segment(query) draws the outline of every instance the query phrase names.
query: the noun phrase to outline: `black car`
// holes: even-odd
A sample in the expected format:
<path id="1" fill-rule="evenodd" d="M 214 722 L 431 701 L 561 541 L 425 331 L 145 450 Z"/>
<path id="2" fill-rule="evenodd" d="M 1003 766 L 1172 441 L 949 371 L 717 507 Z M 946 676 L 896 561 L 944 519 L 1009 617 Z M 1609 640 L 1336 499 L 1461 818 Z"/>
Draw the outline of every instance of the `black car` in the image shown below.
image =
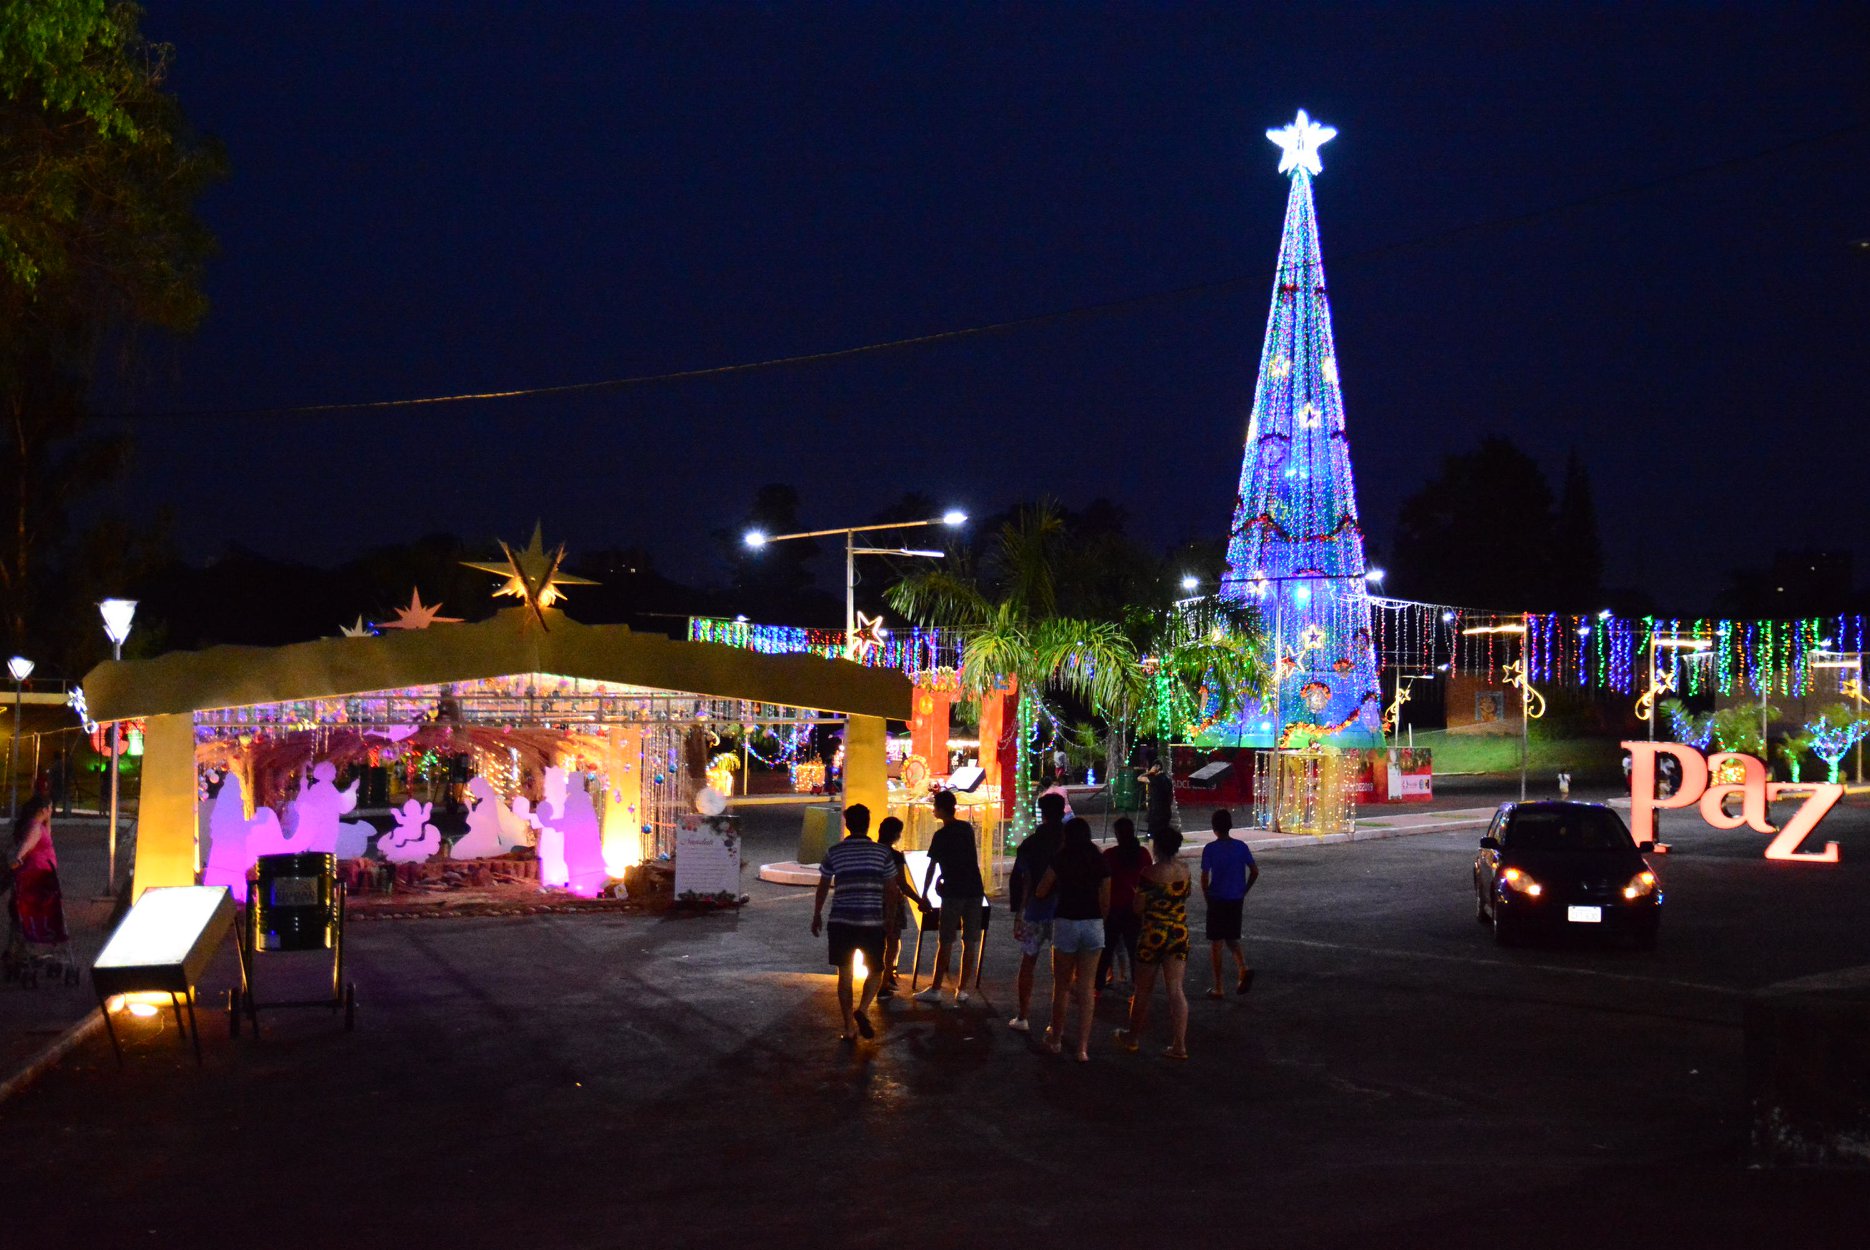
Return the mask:
<path id="1" fill-rule="evenodd" d="M 1655 946 L 1665 894 L 1642 852 L 1654 850 L 1654 843 L 1635 844 L 1619 814 L 1602 805 L 1563 801 L 1542 801 L 1502 804 L 1481 842 L 1474 866 L 1477 921 L 1491 925 L 1498 943 L 1510 946 L 1530 933 L 1569 931 L 1626 935 L 1643 949 Z"/>

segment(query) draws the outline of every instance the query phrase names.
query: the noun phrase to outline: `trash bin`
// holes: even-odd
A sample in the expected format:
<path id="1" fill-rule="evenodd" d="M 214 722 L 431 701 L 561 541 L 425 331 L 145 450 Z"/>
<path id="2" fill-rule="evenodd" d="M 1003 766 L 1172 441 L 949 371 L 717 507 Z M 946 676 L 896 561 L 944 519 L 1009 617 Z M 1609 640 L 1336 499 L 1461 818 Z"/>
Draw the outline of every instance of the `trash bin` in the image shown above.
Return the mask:
<path id="1" fill-rule="evenodd" d="M 335 854 L 303 852 L 262 856 L 257 859 L 257 885 L 252 895 L 254 944 L 258 951 L 309 951 L 330 949 L 336 938 L 337 924 Z"/>
<path id="2" fill-rule="evenodd" d="M 1135 774 L 1127 769 L 1119 769 L 1112 778 L 1113 804 L 1114 810 L 1123 811 L 1137 810 L 1140 806 L 1139 788 Z"/>
<path id="3" fill-rule="evenodd" d="M 842 809 L 838 804 L 808 804 L 804 809 L 797 861 L 805 866 L 820 864 L 828 848 L 843 838 Z"/>

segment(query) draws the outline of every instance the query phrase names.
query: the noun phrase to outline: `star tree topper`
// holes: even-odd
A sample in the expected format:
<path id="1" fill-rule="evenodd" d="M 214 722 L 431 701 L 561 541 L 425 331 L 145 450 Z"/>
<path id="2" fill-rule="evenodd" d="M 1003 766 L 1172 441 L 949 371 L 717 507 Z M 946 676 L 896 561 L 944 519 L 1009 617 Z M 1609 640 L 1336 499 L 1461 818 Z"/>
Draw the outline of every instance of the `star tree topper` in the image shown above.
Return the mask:
<path id="1" fill-rule="evenodd" d="M 1318 149 L 1337 135 L 1336 128 L 1315 124 L 1301 108 L 1294 123 L 1279 129 L 1266 130 L 1267 138 L 1282 148 L 1282 157 L 1277 171 L 1283 174 L 1298 168 L 1316 174 L 1323 172 Z"/>
<path id="2" fill-rule="evenodd" d="M 568 585 L 597 585 L 594 581 L 561 572 L 566 547 L 561 543 L 550 555 L 544 550 L 541 526 L 537 523 L 527 548 L 517 552 L 501 539 L 500 546 L 506 561 L 502 563 L 484 562 L 463 562 L 465 566 L 496 575 L 506 580 L 492 593 L 519 598 L 530 608 L 542 627 L 550 630 L 543 612 L 563 596 L 560 587 Z"/>

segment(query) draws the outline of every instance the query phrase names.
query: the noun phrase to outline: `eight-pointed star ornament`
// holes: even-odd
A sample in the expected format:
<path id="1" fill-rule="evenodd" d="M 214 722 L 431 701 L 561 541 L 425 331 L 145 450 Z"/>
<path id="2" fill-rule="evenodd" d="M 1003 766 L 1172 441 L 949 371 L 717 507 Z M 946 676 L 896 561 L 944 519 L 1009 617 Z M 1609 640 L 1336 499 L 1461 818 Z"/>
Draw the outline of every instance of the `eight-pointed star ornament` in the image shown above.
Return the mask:
<path id="1" fill-rule="evenodd" d="M 463 562 L 465 566 L 496 575 L 506 580 L 492 593 L 521 599 L 545 629 L 550 629 L 543 611 L 564 596 L 559 587 L 569 585 L 597 585 L 594 581 L 562 572 L 561 566 L 566 550 L 562 543 L 549 555 L 543 547 L 542 528 L 538 522 L 527 548 L 517 552 L 503 540 L 499 541 L 505 562 Z"/>
<path id="2" fill-rule="evenodd" d="M 1282 148 L 1282 157 L 1277 171 L 1283 174 L 1298 168 L 1316 174 L 1323 172 L 1318 149 L 1337 135 L 1336 128 L 1315 124 L 1301 108 L 1293 123 L 1284 128 L 1266 130 L 1267 138 Z"/>
<path id="3" fill-rule="evenodd" d="M 421 630 L 435 623 L 460 623 L 462 618 L 448 618 L 437 616 L 441 604 L 425 605 L 421 602 L 418 589 L 412 589 L 412 597 L 408 607 L 396 609 L 396 620 L 376 623 L 377 629 Z"/>

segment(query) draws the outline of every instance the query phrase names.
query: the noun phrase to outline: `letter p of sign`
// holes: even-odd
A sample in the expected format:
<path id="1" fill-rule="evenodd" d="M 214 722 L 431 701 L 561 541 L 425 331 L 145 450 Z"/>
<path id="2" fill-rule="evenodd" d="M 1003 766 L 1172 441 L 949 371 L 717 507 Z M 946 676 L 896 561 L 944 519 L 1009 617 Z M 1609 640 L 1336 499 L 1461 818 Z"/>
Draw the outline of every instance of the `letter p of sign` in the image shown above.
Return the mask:
<path id="1" fill-rule="evenodd" d="M 1655 811 L 1688 807 L 1696 804 L 1707 787 L 1708 773 L 1707 760 L 1700 752 L 1684 744 L 1635 740 L 1619 744 L 1632 755 L 1631 784 L 1631 826 L 1634 839 L 1639 843 L 1656 841 Z M 1659 754 L 1672 755 L 1681 767 L 1681 784 L 1675 793 L 1666 799 L 1656 798 L 1656 761 Z"/>

